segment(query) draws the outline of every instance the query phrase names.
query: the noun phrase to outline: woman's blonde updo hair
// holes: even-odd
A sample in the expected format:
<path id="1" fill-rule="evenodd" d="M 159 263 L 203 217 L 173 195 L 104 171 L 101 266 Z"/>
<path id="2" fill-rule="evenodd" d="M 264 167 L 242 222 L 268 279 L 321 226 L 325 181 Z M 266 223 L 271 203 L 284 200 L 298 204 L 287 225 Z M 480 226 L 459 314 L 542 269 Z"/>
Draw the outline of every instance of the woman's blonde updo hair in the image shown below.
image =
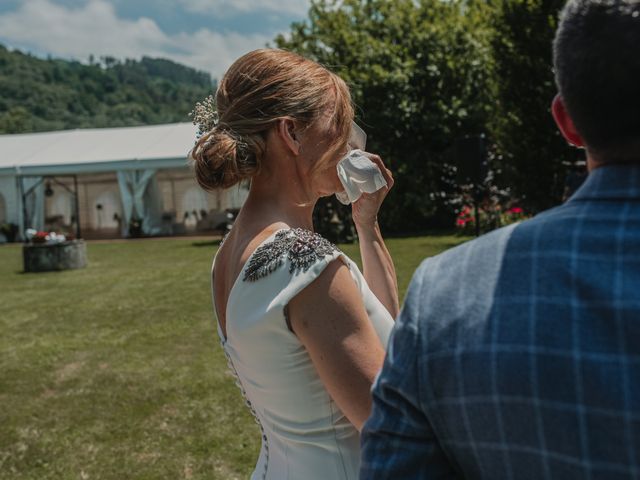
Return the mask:
<path id="1" fill-rule="evenodd" d="M 331 148 L 345 143 L 348 139 L 354 114 L 348 87 L 342 79 L 324 67 L 295 53 L 277 49 L 262 49 L 248 53 L 236 60 L 223 77 L 216 92 L 215 105 L 218 117 L 216 125 L 200 137 L 191 153 L 194 163 L 196 178 L 201 187 L 207 190 L 230 187 L 257 174 L 260 169 L 265 152 L 266 133 L 275 123 L 278 118 L 286 117 L 299 121 L 303 127 L 309 127 L 326 112 L 332 113 L 333 128 L 337 134 Z"/>

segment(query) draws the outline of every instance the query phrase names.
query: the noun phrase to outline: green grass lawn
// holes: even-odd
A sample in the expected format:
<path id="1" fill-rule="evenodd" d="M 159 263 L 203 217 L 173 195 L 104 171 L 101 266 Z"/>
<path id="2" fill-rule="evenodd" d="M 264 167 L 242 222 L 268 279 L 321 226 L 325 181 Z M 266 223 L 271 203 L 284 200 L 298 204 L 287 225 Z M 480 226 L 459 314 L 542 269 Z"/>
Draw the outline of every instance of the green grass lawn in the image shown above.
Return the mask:
<path id="1" fill-rule="evenodd" d="M 209 270 L 218 243 L 179 239 L 88 244 L 89 266 L 84 270 L 23 275 L 20 245 L 0 245 L 0 479 L 224 479 L 247 478 L 253 467 L 259 447 L 259 433 L 231 377 L 215 331 L 209 286 Z M 402 297 L 417 264 L 423 259 L 465 241 L 461 237 L 437 236 L 388 240 L 388 246 L 395 260 Z M 359 262 L 356 246 L 344 245 L 342 250 Z"/>

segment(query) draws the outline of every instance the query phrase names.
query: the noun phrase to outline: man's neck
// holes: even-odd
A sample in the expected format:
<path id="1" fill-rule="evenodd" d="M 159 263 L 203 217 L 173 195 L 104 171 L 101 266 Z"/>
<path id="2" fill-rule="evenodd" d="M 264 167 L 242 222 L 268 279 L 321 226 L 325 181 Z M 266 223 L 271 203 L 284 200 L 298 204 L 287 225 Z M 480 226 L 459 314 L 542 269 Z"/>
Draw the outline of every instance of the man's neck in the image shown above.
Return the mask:
<path id="1" fill-rule="evenodd" d="M 587 169 L 589 173 L 596 169 L 597 168 L 601 167 L 604 163 L 600 162 L 593 158 L 593 156 L 588 153 L 587 154 Z"/>
<path id="2" fill-rule="evenodd" d="M 591 155 L 587 154 L 587 168 L 589 173 L 598 168 L 615 165 L 637 166 L 640 167 L 640 161 L 606 161 L 600 160 Z"/>

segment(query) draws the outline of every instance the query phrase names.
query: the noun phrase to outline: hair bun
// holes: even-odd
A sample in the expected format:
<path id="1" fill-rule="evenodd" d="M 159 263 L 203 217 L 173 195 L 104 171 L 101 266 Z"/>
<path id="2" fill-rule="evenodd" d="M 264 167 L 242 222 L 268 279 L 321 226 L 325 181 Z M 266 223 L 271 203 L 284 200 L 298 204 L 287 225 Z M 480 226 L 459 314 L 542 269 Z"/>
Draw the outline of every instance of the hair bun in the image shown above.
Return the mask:
<path id="1" fill-rule="evenodd" d="M 258 167 L 255 154 L 240 139 L 227 129 L 217 126 L 199 139 L 191 153 L 194 164 L 196 178 L 200 186 L 206 190 L 226 189 L 235 185 L 243 180 L 251 178 L 257 171 Z"/>
<path id="2" fill-rule="evenodd" d="M 262 168 L 262 162 L 266 160 L 267 139 L 275 127 L 279 118 L 290 118 L 299 122 L 301 128 L 308 128 L 326 114 L 331 113 L 331 124 L 327 126 L 327 131 L 331 130 L 331 140 L 326 147 L 327 153 L 343 148 L 349 137 L 353 115 L 353 107 L 348 87 L 344 81 L 324 67 L 295 53 L 274 49 L 262 49 L 247 53 L 234 62 L 224 75 L 216 90 L 215 99 L 210 95 L 202 102 L 196 103 L 192 116 L 201 136 L 191 154 L 197 181 L 206 190 L 228 188 L 243 180 L 255 177 Z M 324 165 L 320 160 L 328 158 L 326 154 L 316 162 L 317 169 Z"/>

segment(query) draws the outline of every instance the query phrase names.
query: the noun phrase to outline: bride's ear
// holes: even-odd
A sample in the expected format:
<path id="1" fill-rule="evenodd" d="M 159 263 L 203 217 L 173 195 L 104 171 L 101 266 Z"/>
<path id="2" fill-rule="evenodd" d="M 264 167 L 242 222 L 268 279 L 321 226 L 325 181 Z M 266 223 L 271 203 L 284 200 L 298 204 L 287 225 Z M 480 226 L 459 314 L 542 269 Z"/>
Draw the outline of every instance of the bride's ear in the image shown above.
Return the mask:
<path id="1" fill-rule="evenodd" d="M 297 134 L 297 130 L 295 121 L 289 118 L 282 118 L 277 120 L 277 133 L 284 145 L 286 149 L 296 156 L 300 154 L 301 145 Z"/>

